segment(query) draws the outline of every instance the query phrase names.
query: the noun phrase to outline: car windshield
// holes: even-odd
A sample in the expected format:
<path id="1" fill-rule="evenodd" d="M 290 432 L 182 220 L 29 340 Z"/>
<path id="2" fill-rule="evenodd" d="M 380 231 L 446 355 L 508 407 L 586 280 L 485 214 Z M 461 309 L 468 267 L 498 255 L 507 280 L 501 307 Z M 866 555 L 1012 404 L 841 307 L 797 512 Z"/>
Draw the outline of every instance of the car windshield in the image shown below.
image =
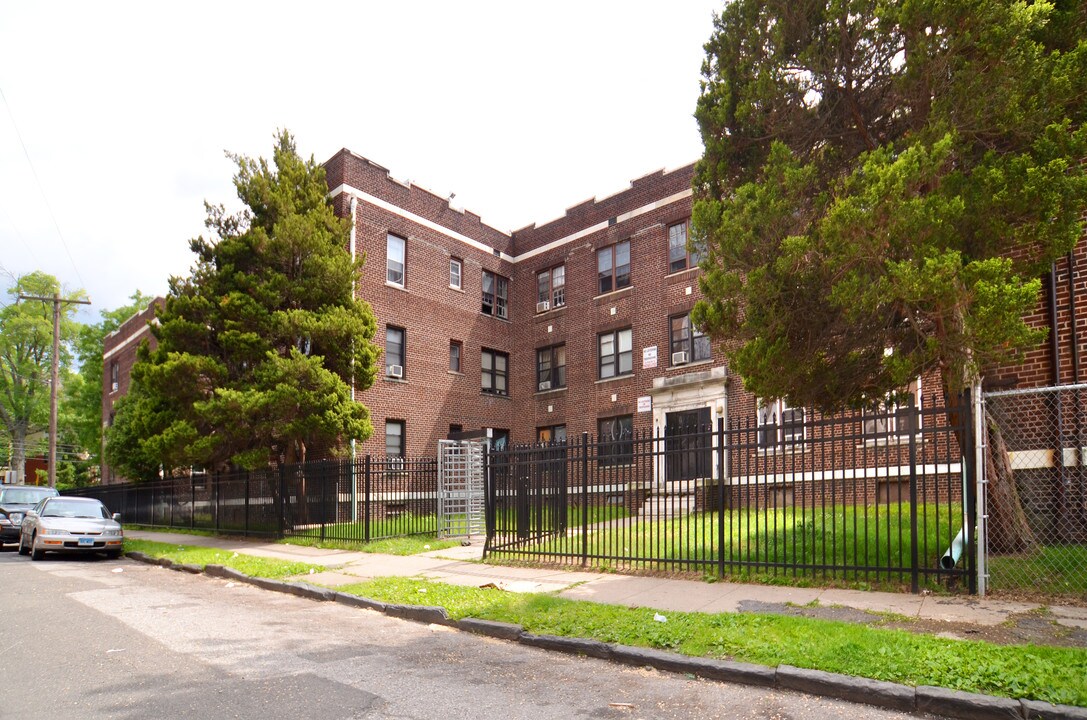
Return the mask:
<path id="1" fill-rule="evenodd" d="M 91 518 L 97 519 L 110 517 L 102 503 L 62 499 L 55 499 L 45 504 L 42 513 L 43 517 Z"/>
<path id="2" fill-rule="evenodd" d="M 55 491 L 48 488 L 7 488 L 0 491 L 0 502 L 16 504 L 35 504 L 44 498 L 55 495 Z"/>

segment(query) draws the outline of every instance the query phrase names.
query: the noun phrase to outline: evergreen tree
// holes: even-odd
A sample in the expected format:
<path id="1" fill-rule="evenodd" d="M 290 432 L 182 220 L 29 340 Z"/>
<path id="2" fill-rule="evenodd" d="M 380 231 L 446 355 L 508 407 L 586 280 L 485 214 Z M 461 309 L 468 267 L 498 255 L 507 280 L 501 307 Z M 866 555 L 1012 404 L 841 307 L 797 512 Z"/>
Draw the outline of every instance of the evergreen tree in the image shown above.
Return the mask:
<path id="1" fill-rule="evenodd" d="M 159 343 L 154 351 L 141 347 L 130 393 L 116 405 L 114 426 L 107 434 L 107 461 L 128 477 L 145 478 L 186 466 L 255 468 L 274 461 L 300 462 L 313 450 L 321 454 L 341 452 L 351 438 L 365 439 L 372 431 L 367 410 L 352 397 L 350 388 L 365 389 L 373 382 L 378 349 L 372 342 L 376 324 L 369 305 L 355 297 L 355 281 L 361 264 L 348 256 L 349 222 L 336 216 L 328 199 L 324 168 L 299 157 L 289 132 L 279 133 L 272 162 L 231 155 L 238 169 L 233 182 L 246 208 L 236 215 L 227 214 L 223 206 L 206 205 L 211 238 L 198 237 L 189 243 L 198 260 L 189 277 L 172 279 L 164 308 L 152 330 Z"/>
<path id="2" fill-rule="evenodd" d="M 1005 0 L 922 0 L 913 3 L 866 0 L 735 0 L 720 13 L 707 48 L 703 87 L 696 113 L 706 150 L 695 176 L 694 238 L 705 245 L 704 301 L 695 309 L 695 320 L 719 339 L 728 339 L 729 362 L 751 392 L 829 411 L 872 404 L 931 370 L 939 373 L 948 402 L 979 379 L 982 369 L 1007 362 L 1043 337 L 1023 321 L 1038 300 L 1038 276 L 1081 238 L 1087 197 L 1087 9 L 1074 1 L 1022 3 Z M 1009 481 L 1007 500 L 995 502 L 994 545 L 1002 550 L 1028 547 L 1032 541 Z"/>

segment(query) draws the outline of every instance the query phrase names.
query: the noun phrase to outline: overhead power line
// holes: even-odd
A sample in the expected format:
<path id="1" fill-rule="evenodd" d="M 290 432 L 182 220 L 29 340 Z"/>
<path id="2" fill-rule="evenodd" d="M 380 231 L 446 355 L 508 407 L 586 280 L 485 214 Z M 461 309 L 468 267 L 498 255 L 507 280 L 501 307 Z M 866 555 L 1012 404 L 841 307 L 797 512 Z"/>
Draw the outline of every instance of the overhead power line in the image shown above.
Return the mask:
<path id="1" fill-rule="evenodd" d="M 40 180 L 20 132 L 12 110 L 1 88 L 0 89 L 0 97 L 4 102 L 16 134 L 35 180 L 37 187 L 57 232 L 58 236 L 76 275 L 79 279 L 82 288 L 87 286 L 80 273 L 67 244 Z"/>

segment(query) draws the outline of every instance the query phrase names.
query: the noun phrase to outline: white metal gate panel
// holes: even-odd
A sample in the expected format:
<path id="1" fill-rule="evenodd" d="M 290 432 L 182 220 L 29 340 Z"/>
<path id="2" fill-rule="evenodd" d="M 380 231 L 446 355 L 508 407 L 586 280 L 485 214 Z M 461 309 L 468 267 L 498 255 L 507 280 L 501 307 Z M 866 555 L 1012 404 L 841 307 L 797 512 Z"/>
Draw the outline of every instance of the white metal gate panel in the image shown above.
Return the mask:
<path id="1" fill-rule="evenodd" d="M 438 471 L 438 520 L 440 537 L 468 537 L 485 532 L 484 441 L 461 441 L 441 440 L 439 444 Z"/>

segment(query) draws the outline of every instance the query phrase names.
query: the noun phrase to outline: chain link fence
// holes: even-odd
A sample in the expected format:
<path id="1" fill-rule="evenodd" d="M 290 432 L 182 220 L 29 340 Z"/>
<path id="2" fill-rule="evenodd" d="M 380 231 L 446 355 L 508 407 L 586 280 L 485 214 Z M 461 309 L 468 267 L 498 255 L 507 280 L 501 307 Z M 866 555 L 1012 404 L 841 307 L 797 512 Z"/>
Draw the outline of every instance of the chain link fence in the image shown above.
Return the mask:
<path id="1" fill-rule="evenodd" d="M 992 594 L 1043 596 L 1054 599 L 1065 597 L 1082 601 L 1087 598 L 1087 411 L 1087 384 L 985 393 L 986 409 L 1006 447 L 1015 488 L 1029 531 L 1025 547 L 1010 551 L 989 544 L 987 549 L 988 589 Z M 991 507 L 995 489 L 994 478 L 988 477 L 987 492 Z M 990 432 L 989 452 L 1000 452 Z"/>

